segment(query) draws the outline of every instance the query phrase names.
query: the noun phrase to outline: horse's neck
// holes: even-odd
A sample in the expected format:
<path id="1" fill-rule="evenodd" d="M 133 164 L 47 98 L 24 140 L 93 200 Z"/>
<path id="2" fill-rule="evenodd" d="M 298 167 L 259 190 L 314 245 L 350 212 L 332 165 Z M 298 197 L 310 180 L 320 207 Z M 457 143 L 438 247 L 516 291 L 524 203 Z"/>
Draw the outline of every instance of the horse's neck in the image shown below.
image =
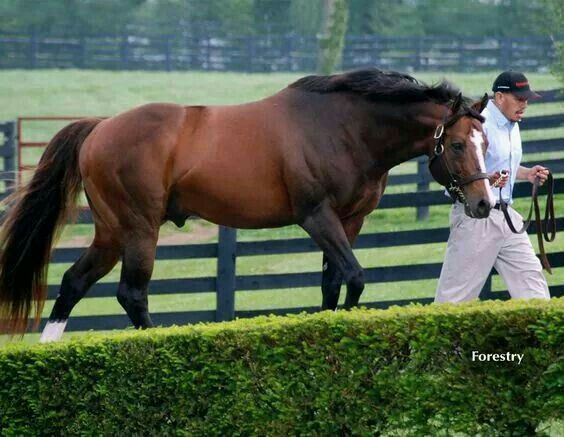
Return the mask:
<path id="1" fill-rule="evenodd" d="M 432 147 L 433 141 L 433 132 L 440 121 L 439 114 L 441 109 L 436 108 L 440 105 L 430 104 L 420 104 L 416 106 L 407 104 L 400 105 L 374 105 L 374 114 L 369 118 L 378 121 L 368 125 L 370 126 L 368 137 L 371 139 L 365 142 L 370 151 L 373 161 L 373 166 L 379 168 L 383 171 L 387 171 L 396 166 L 417 157 L 428 154 Z"/>
<path id="2" fill-rule="evenodd" d="M 441 109 L 439 105 L 428 103 L 411 104 L 371 103 L 362 97 L 343 93 L 328 94 L 306 93 L 291 89 L 287 89 L 277 95 L 270 97 L 275 100 L 285 100 L 287 105 L 295 109 L 303 122 L 308 123 L 313 130 L 308 132 L 309 138 L 314 138 L 314 146 L 322 147 L 320 155 L 326 154 L 328 144 L 332 145 L 331 150 L 333 154 L 346 154 L 351 157 L 356 167 L 368 176 L 377 176 L 397 165 L 428 152 L 432 146 L 434 129 L 440 120 Z"/>

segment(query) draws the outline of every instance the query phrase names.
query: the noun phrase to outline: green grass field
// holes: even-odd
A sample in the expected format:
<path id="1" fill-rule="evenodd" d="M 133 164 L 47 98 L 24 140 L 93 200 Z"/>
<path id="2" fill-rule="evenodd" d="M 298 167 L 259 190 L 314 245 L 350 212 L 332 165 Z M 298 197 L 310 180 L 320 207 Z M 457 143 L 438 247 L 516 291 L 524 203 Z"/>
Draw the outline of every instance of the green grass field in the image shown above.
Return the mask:
<path id="1" fill-rule="evenodd" d="M 267 74 L 123 72 L 59 70 L 23 71 L 0 71 L 0 120 L 10 120 L 20 116 L 110 116 L 137 105 L 157 101 L 187 104 L 232 104 L 259 99 L 276 92 L 302 75 L 298 74 Z M 446 243 L 366 250 L 357 250 L 356 254 L 364 267 L 400 265 L 442 261 Z M 424 222 L 415 222 L 415 208 L 376 211 L 368 217 L 363 229 L 364 233 L 448 226 L 448 205 L 430 208 L 430 219 Z M 321 253 L 237 258 L 237 274 L 251 274 L 320 271 Z M 257 292 L 243 291 L 237 292 L 236 309 L 280 308 L 296 306 L 319 305 L 322 296 L 318 288 Z M 367 285 L 362 302 L 433 296 L 437 280 L 407 281 L 403 282 Z M 216 266 L 214 260 L 157 261 L 153 275 L 154 279 L 208 276 L 215 276 Z M 182 295 L 154 296 L 150 298 L 151 312 L 215 309 L 215 294 L 207 293 L 199 295 Z M 479 96 L 488 90 L 497 72 L 475 74 L 428 73 L 415 75 L 418 79 L 431 83 L 446 78 L 459 86 L 466 95 Z M 181 231 L 169 223 L 162 227 L 161 236 L 168 241 L 180 237 L 199 242 L 217 241 L 217 227 L 208 223 L 191 221 Z M 76 307 L 72 315 L 107 314 L 122 314 L 123 310 L 114 298 L 87 298 Z M 296 226 L 271 230 L 239 231 L 239 240 L 304 237 L 305 233 Z M 49 139 L 63 124 L 36 122 L 25 125 L 25 141 L 44 141 Z M 66 227 L 59 245 L 86 243 L 92 234 L 91 226 L 75 225 Z M 555 77 L 544 74 L 530 74 L 529 79 L 535 89 L 551 89 L 560 87 Z M 531 105 L 527 115 L 540 115 L 564 112 L 564 106 L 560 103 Z M 564 129 L 524 132 L 524 139 L 551 138 L 564 138 Z M 49 284 L 58 284 L 64 272 L 70 265 L 51 265 L 49 273 Z M 550 284 L 564 284 L 564 269 L 559 268 L 548 279 Z M 393 169 L 394 174 L 415 172 L 415 164 L 409 163 Z M 558 235 L 556 242 L 547 246 L 550 252 L 564 251 L 563 239 Z M 390 186 L 388 193 L 414 191 L 415 186 Z M 35 150 L 25 154 L 26 163 L 35 163 L 41 151 Z M 113 282 L 119 280 L 119 264 L 103 281 Z M 526 160 L 561 157 L 562 153 L 527 156 Z M 527 199 L 516 202 L 517 210 L 525 211 Z M 493 289 L 505 289 L 500 280 L 495 279 Z M 50 311 L 52 302 L 47 303 L 44 316 Z M 37 336 L 31 335 L 27 341 L 36 341 Z M 557 208 L 563 196 L 557 196 Z"/>

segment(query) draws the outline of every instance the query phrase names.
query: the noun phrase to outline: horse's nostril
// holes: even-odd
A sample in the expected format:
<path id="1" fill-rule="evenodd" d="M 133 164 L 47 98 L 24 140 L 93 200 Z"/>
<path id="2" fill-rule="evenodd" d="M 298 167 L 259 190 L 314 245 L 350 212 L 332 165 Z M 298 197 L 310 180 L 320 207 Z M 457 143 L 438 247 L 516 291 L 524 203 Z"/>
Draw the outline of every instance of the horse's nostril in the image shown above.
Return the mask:
<path id="1" fill-rule="evenodd" d="M 483 199 L 478 202 L 477 207 L 477 211 L 480 217 L 487 217 L 491 208 L 491 207 L 490 203 Z"/>

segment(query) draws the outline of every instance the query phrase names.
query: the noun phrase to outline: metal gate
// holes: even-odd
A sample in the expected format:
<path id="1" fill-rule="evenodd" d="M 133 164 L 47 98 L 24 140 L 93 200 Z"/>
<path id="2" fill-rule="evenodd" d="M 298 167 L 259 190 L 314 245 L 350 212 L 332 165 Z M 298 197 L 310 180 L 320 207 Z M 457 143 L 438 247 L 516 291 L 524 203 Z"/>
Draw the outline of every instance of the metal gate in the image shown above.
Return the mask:
<path id="1" fill-rule="evenodd" d="M 31 170 L 35 169 L 36 164 L 30 164 L 26 151 L 30 151 L 44 148 L 59 129 L 66 124 L 60 122 L 69 122 L 81 119 L 86 117 L 72 116 L 46 116 L 42 117 L 18 117 L 16 123 L 18 144 L 17 151 L 17 179 L 18 187 L 22 182 L 22 176 Z M 35 133 L 32 125 L 40 122 L 50 124 L 53 126 L 46 129 L 53 132 L 41 137 L 41 140 L 29 140 L 28 138 Z M 39 152 L 36 157 L 40 157 Z M 28 154 L 33 156 L 33 153 Z M 42 130 L 38 130 L 42 133 Z"/>

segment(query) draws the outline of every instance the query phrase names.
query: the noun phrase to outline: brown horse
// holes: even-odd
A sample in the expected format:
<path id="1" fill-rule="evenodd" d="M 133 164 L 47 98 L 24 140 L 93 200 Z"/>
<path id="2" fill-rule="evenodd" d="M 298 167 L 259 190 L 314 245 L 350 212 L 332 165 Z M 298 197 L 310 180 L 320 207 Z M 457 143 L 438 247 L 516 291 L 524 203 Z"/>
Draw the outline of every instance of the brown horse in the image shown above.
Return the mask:
<path id="1" fill-rule="evenodd" d="M 322 309 L 336 309 L 342 280 L 347 284 L 346 309 L 357 305 L 364 286 L 363 272 L 350 247 L 362 227 L 364 217 L 376 207 L 385 189 L 388 169 L 422 154 L 434 157 L 434 174 L 452 189 L 474 217 L 486 217 L 494 204 L 483 166 L 484 138 L 479 114 L 483 101 L 470 107 L 455 88 L 446 82 L 429 87 L 404 74 L 373 69 L 328 76 L 307 76 L 262 101 L 232 106 L 181 106 L 173 104 L 147 104 L 105 120 L 85 119 L 66 126 L 51 140 L 30 183 L 24 187 L 7 215 L 0 241 L 0 315 L 4 332 L 24 331 L 34 301 L 37 322 L 46 298 L 46 270 L 57 229 L 67 220 L 83 185 L 95 221 L 95 237 L 90 247 L 64 275 L 59 294 L 42 337 L 44 341 L 60 338 L 73 308 L 93 284 L 109 272 L 121 258 L 123 263 L 117 297 L 136 328 L 152 327 L 148 309 L 147 289 L 152 272 L 159 229 L 168 219 L 181 227 L 188 216 L 197 216 L 218 224 L 241 228 L 263 228 L 299 224 L 323 250 Z"/>

